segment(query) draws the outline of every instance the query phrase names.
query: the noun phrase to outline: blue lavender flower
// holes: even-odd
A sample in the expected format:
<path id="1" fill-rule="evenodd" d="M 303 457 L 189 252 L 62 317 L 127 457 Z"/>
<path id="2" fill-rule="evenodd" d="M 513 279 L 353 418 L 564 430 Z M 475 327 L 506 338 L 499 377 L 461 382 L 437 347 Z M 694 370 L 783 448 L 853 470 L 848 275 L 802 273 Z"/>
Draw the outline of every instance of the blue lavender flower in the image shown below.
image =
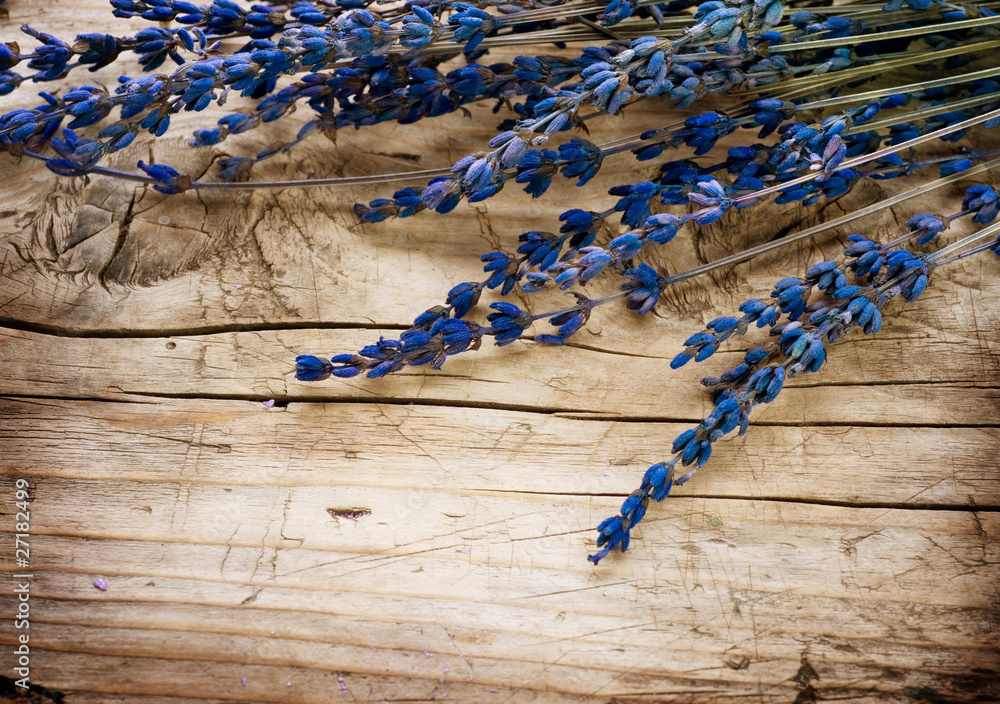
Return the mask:
<path id="1" fill-rule="evenodd" d="M 137 166 L 155 181 L 154 190 L 167 194 L 174 194 L 183 192 L 191 186 L 191 177 L 181 173 L 172 167 L 160 164 L 147 165 L 143 162 L 139 161 Z"/>
<path id="2" fill-rule="evenodd" d="M 635 310 L 638 314 L 642 315 L 652 310 L 666 286 L 667 282 L 665 278 L 658 275 L 654 269 L 645 263 L 641 263 L 636 267 L 623 271 L 622 274 L 627 280 L 621 287 L 623 291 L 628 291 L 627 305 L 630 310 Z"/>
<path id="3" fill-rule="evenodd" d="M 918 244 L 926 244 L 943 231 L 948 228 L 950 224 L 950 220 L 946 217 L 937 216 L 929 214 L 920 214 L 910 218 L 907 222 L 907 226 Z"/>
<path id="4" fill-rule="evenodd" d="M 972 219 L 976 222 L 983 225 L 989 224 L 996 218 L 1000 205 L 996 192 L 987 185 L 976 185 L 967 190 L 967 196 L 963 199 L 962 206 L 964 210 L 976 211 Z"/>
<path id="5" fill-rule="evenodd" d="M 519 276 L 520 262 L 504 252 L 491 252 L 481 256 L 482 261 L 486 263 L 483 270 L 491 275 L 486 284 L 489 289 L 501 288 L 501 295 L 508 295 L 517 283 Z"/>
<path id="6" fill-rule="evenodd" d="M 603 163 L 603 153 L 597 146 L 587 140 L 580 138 L 575 138 L 559 146 L 558 157 L 563 164 L 561 168 L 562 175 L 567 178 L 577 178 L 576 186 L 584 186 L 597 172 Z"/>
<path id="7" fill-rule="evenodd" d="M 533 322 L 532 316 L 515 305 L 504 302 L 493 303 L 490 307 L 494 312 L 487 315 L 495 334 L 495 346 L 505 346 L 519 339 L 524 332 Z"/>
<path id="8" fill-rule="evenodd" d="M 454 35 L 456 41 L 466 42 L 463 51 L 468 52 L 474 52 L 484 38 L 494 31 L 496 18 L 474 6 L 463 2 L 455 2 L 451 5 L 455 11 L 449 18 L 449 25 L 456 27 Z"/>
<path id="9" fill-rule="evenodd" d="M 548 322 L 557 327 L 556 334 L 540 334 L 535 336 L 534 341 L 542 344 L 561 345 L 584 326 L 589 319 L 596 302 L 577 292 L 572 292 L 577 304 L 564 311 L 550 317 Z"/>
<path id="10" fill-rule="evenodd" d="M 311 355 L 300 355 L 296 357 L 296 378 L 300 381 L 321 381 L 329 378 L 332 371 L 332 365 L 327 361 Z"/>

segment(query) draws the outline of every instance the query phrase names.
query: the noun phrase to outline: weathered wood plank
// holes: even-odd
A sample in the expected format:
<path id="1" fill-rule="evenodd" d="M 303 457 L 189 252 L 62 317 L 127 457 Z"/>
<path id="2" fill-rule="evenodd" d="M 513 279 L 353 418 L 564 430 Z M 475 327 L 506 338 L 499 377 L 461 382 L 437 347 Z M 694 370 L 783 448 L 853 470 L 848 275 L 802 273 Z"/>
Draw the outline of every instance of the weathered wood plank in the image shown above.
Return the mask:
<path id="1" fill-rule="evenodd" d="M 562 209 L 611 206 L 606 188 L 650 176 L 628 156 L 609 159 L 585 195 L 559 178 L 542 202 L 513 191 L 451 213 L 363 227 L 350 214 L 351 203 L 389 194 L 394 187 L 168 197 L 101 179 L 56 181 L 41 165 L 0 157 L 0 462 L 2 513 L 11 514 L 11 476 L 32 480 L 32 682 L 62 692 L 66 704 L 441 699 L 475 702 L 853 701 L 980 700 L 1000 697 L 1000 613 L 996 599 L 1000 490 L 992 457 L 1000 447 L 1000 319 L 995 261 L 975 260 L 941 271 L 921 301 L 892 309 L 882 333 L 837 344 L 823 373 L 797 378 L 744 438 L 720 443 L 710 465 L 647 516 L 627 556 L 589 565 L 596 522 L 613 511 L 678 432 L 709 410 L 697 380 L 736 361 L 736 352 L 671 373 L 665 364 L 700 325 L 835 251 L 855 229 L 886 238 L 915 211 L 954 212 L 959 185 L 804 244 L 669 290 L 652 317 L 600 309 L 569 349 L 544 349 L 525 343 L 451 359 L 442 373 L 408 372 L 390 380 L 298 384 L 290 376 L 295 354 L 354 351 L 440 301 L 451 284 L 480 277 L 480 253 L 514 248 L 520 231 L 553 228 Z M 489 139 L 495 119 L 484 104 L 426 127 L 386 125 L 308 144 L 289 164 L 273 158 L 256 178 L 350 175 L 446 166 Z M 912 185 L 901 181 L 872 184 L 815 212 L 795 206 L 737 213 L 695 236 L 687 231 L 648 261 L 670 274 L 876 201 Z M 187 135 L 239 105 L 236 97 L 212 114 L 178 114 L 169 137 L 118 156 L 111 163 L 130 170 L 141 154 L 211 178 L 211 160 L 292 136 L 307 114 L 205 151 L 184 148 Z M 18 0 L 0 27 L 7 42 L 22 21 L 63 36 L 107 28 L 105 0 L 59 3 Z M 638 132 L 674 119 L 662 103 L 629 106 L 629 127 Z M 593 121 L 594 142 L 623 136 L 618 120 Z M 564 304 L 561 295 L 518 297 L 536 312 Z M 0 612 L 7 624 L 17 604 L 9 583 L 0 585 Z M 4 522 L 0 565 L 13 566 L 11 524 Z M 36 104 L 27 85 L 4 101 L 5 109 Z M 119 68 L 75 78 L 113 86 Z M 117 20 L 114 31 L 131 32 L 145 24 Z M 594 294 L 614 290 L 612 281 L 593 284 Z M 91 585 L 97 575 L 109 580 L 107 593 Z M 282 405 L 266 412 L 258 402 L 269 397 Z"/>
<path id="2" fill-rule="evenodd" d="M 578 420 L 518 412 L 426 407 L 297 404 L 272 412 L 237 401 L 161 401 L 137 417 L 135 404 L 51 401 L 6 402 L 4 470 L 33 474 L 34 593 L 41 638 L 40 671 L 50 686 L 151 694 L 226 696 L 244 675 L 272 686 L 274 677 L 287 677 L 310 692 L 323 691 L 321 673 L 335 671 L 374 702 L 435 681 L 422 651 L 435 654 L 434 666 L 472 674 L 477 683 L 445 682 L 474 701 L 500 701 L 513 693 L 511 677 L 528 687 L 519 698 L 700 691 L 705 702 L 725 693 L 787 702 L 803 655 L 822 677 L 812 685 L 827 696 L 895 697 L 922 686 L 963 698 L 960 674 L 996 669 L 1000 652 L 990 586 L 997 578 L 997 513 L 827 506 L 739 499 L 745 482 L 772 478 L 787 496 L 840 487 L 846 501 L 872 501 L 884 486 L 913 488 L 940 470 L 932 436 L 908 449 L 904 471 L 890 475 L 866 469 L 892 460 L 872 452 L 876 433 L 888 448 L 915 430 L 759 428 L 772 447 L 797 447 L 789 434 L 816 431 L 797 442 L 802 460 L 778 462 L 799 467 L 793 486 L 766 471 L 774 451 L 748 463 L 736 452 L 737 483 L 723 452 L 715 468 L 652 512 L 628 557 L 596 570 L 584 561 L 594 525 L 636 482 L 631 458 L 603 473 L 585 471 L 592 458 L 650 442 L 649 424 Z M 918 503 L 983 501 L 996 482 L 960 473 L 913 498 Z M 995 440 L 995 429 L 924 429 L 943 438 L 956 432 L 986 434 L 970 444 L 968 464 L 975 471 L 975 448 Z M 135 672 L 144 685 L 133 690 L 104 674 L 112 663 Z M 685 489 L 714 490 L 713 478 L 733 499 L 684 496 Z M 182 664 L 214 680 L 163 678 Z M 332 517 L 329 508 L 371 511 L 358 519 Z M 580 426 L 602 438 L 596 447 L 579 443 Z M 90 583 L 98 575 L 109 580 L 109 592 L 99 593 Z M 510 467 L 533 458 L 511 485 Z M 485 453 L 494 465 L 468 464 Z"/>
<path id="3" fill-rule="evenodd" d="M 917 653 L 927 661 L 922 673 L 875 667 L 868 662 L 850 663 L 852 645 L 821 638 L 807 645 L 806 660 L 771 658 L 766 668 L 736 670 L 743 656 L 726 659 L 685 651 L 680 657 L 712 665 L 677 671 L 662 654 L 626 669 L 579 668 L 561 661 L 551 653 L 541 664 L 524 663 L 524 678 L 513 681 L 498 674 L 511 667 L 509 661 L 481 662 L 456 654 L 395 653 L 384 650 L 301 641 L 286 637 L 240 638 L 248 653 L 229 660 L 217 648 L 226 640 L 209 633 L 181 634 L 152 630 L 131 631 L 102 628 L 53 627 L 42 624 L 39 635 L 48 647 L 38 652 L 39 669 L 56 690 L 62 685 L 111 693 L 237 698 L 241 701 L 327 701 L 341 693 L 363 701 L 450 699 L 461 701 L 618 701 L 646 701 L 644 694 L 706 703 L 723 699 L 787 702 L 796 695 L 796 676 L 810 667 L 820 678 L 809 678 L 819 698 L 857 698 L 870 701 L 897 701 L 920 689 L 931 692 L 950 679 L 939 672 L 963 664 L 934 654 L 941 649 L 928 648 Z M 949 693 L 949 701 L 977 701 L 997 690 L 969 681 L 963 689 Z M 95 640 L 108 649 L 95 657 L 78 652 L 81 639 Z M 190 654 L 183 658 L 157 658 L 165 645 Z M 602 650 L 609 661 L 624 660 L 634 653 Z M 114 677 L 115 671 L 139 674 L 144 687 L 133 677 Z M 385 671 L 409 671 L 409 676 L 390 676 Z M 340 677 L 348 692 L 340 690 Z M 134 642 L 130 651 L 123 643 Z"/>
<path id="4" fill-rule="evenodd" d="M 162 658 L 229 681 L 263 674 L 245 664 L 279 669 L 299 684 L 330 670 L 370 679 L 371 701 L 432 676 L 423 650 L 435 655 L 434 666 L 472 674 L 481 685 L 467 696 L 478 702 L 516 676 L 534 697 L 553 692 L 629 696 L 648 691 L 701 691 L 707 701 L 723 692 L 776 700 L 792 695 L 801 656 L 821 675 L 815 688 L 828 696 L 900 695 L 918 686 L 963 698 L 957 672 L 995 670 L 1000 654 L 991 588 L 997 577 L 997 513 L 842 507 L 678 495 L 657 508 L 639 529 L 630 556 L 595 571 L 585 560 L 592 527 L 635 483 L 631 470 L 575 479 L 590 452 L 608 452 L 567 441 L 581 424 L 606 430 L 605 443 L 630 444 L 632 424 L 549 417 L 528 429 L 529 414 L 465 409 L 305 405 L 270 413 L 235 402 L 167 402 L 140 418 L 127 403 L 24 402 L 26 408 L 75 434 L 77 452 L 65 458 L 27 454 L 40 467 L 74 466 L 72 478 L 36 477 L 33 510 L 35 593 L 46 657 L 90 656 L 90 674 L 78 676 L 73 687 L 110 687 L 98 663 L 123 663 L 144 677 L 145 693 L 224 695 L 221 683 L 162 690 Z M 537 460 L 536 484 L 506 486 L 510 456 Z M 467 464 L 490 444 L 502 454 L 489 473 Z M 855 468 L 858 495 L 893 482 Z M 426 459 L 384 442 L 386 434 L 432 450 Z M 844 442 L 843 431 L 824 442 L 865 452 L 872 440 Z M 332 517 L 329 508 L 371 511 L 358 519 Z M 821 467 L 817 473 L 849 486 L 851 477 Z M 182 447 L 186 457 L 143 444 L 152 441 Z M 109 580 L 109 592 L 99 593 L 90 583 L 98 575 Z M 69 447 L 65 441 L 44 441 L 35 434 L 32 446 Z M 261 464 L 253 448 L 276 456 L 272 467 Z M 935 470 L 931 454 L 907 466 Z M 581 495 L 551 494 L 553 480 Z M 86 440 L 101 425 L 119 435 Z M 104 605 L 80 617 L 80 600 Z M 307 428 L 334 436 L 330 447 Z M 729 669 L 745 657 L 754 663 L 743 670 Z M 132 450 L 107 458 L 106 446 Z M 822 435 L 802 447 L 822 449 Z M 714 475 L 726 480 L 725 457 Z M 846 472 L 862 462 L 844 457 Z M 220 453 L 222 437 L 236 453 Z"/>
<path id="5" fill-rule="evenodd" d="M 628 495 L 648 465 L 661 459 L 683 424 L 572 419 L 546 414 L 484 409 L 364 404 L 297 404 L 265 411 L 258 403 L 175 400 L 148 406 L 77 401 L 0 399 L 0 442 L 6 449 L 0 468 L 40 478 L 47 491 L 61 487 L 59 502 L 76 500 L 73 480 L 88 481 L 84 496 L 133 495 L 149 482 L 158 483 L 159 502 L 176 500 L 179 485 L 212 485 L 212 499 L 205 499 L 203 517 L 211 516 L 211 506 L 226 495 L 219 487 L 280 492 L 252 499 L 255 506 L 281 505 L 284 492 L 339 487 L 338 491 L 385 489 L 418 496 L 425 490 L 443 491 L 458 501 L 465 491 L 546 494 Z M 690 483 L 675 490 L 680 495 L 775 498 L 860 504 L 1000 506 L 995 470 L 983 461 L 984 448 L 1000 447 L 1000 430 L 993 428 L 902 428 L 753 426 L 746 436 L 721 442 L 711 463 Z M 118 517 L 123 535 L 151 517 L 133 511 Z M 136 497 L 130 504 L 134 509 L 147 504 Z M 346 498 L 331 506 L 350 505 Z"/>
<path id="6" fill-rule="evenodd" d="M 553 412 L 602 413 L 621 418 L 700 419 L 710 410 L 710 397 L 697 382 L 705 375 L 720 372 L 739 361 L 741 353 L 719 353 L 719 359 L 671 372 L 662 358 L 618 355 L 574 347 L 552 349 L 524 341 L 503 349 L 490 348 L 451 359 L 439 373 L 418 367 L 377 381 L 360 378 L 309 384 L 295 381 L 291 369 L 296 350 L 329 354 L 358 348 L 378 338 L 378 330 L 319 330 L 265 331 L 176 338 L 65 338 L 0 328 L 0 352 L 8 362 L 0 369 L 0 394 L 119 399 L 129 395 L 206 396 L 264 399 L 407 401 L 494 406 Z M 1000 392 L 997 385 L 1000 357 L 968 353 L 978 348 L 955 343 L 929 345 L 922 351 L 915 343 L 898 341 L 896 360 L 886 358 L 864 338 L 834 347 L 829 368 L 791 380 L 776 402 L 754 413 L 762 423 L 828 423 L 855 424 L 978 425 L 998 422 L 991 409 L 1000 409 Z M 928 373 L 925 383 L 913 383 L 912 368 L 933 353 L 943 362 Z M 658 380 L 652 384 L 636 384 L 642 379 Z M 858 378 L 859 359 L 865 376 Z"/>
<path id="7" fill-rule="evenodd" d="M 462 535 L 461 519 L 443 536 L 429 536 L 379 550 L 370 545 L 355 554 L 301 547 L 285 550 L 97 539 L 39 537 L 35 585 L 45 649 L 116 656 L 178 657 L 214 663 L 261 664 L 392 677 L 432 678 L 445 667 L 495 686 L 515 672 L 529 690 L 628 695 L 672 685 L 715 689 L 722 673 L 730 693 L 787 689 L 803 655 L 820 674 L 817 689 L 830 692 L 951 685 L 950 673 L 993 669 L 999 657 L 990 585 L 997 578 L 996 515 L 985 515 L 975 527 L 959 512 L 835 508 L 712 500 L 679 500 L 683 514 L 643 525 L 641 561 L 621 564 L 625 571 L 594 571 L 565 564 L 566 554 L 536 521 L 540 513 L 594 512 L 593 499 L 554 505 L 537 500 L 527 516 L 508 518 L 511 510 L 477 496 L 473 520 L 483 527 L 462 554 L 450 538 Z M 84 617 L 67 599 L 103 602 L 107 605 Z M 754 666 L 728 673 L 726 663 L 752 657 Z M 108 578 L 109 592 L 99 593 L 89 583 L 97 574 Z M 176 605 L 215 605 L 210 611 L 177 610 Z M 490 535 L 498 515 L 506 541 Z M 230 562 L 215 577 L 205 565 Z M 934 582 L 943 577 L 955 588 L 945 593 Z M 74 556 L 68 572 L 62 565 L 65 554 Z M 357 522 L 355 534 L 378 514 Z M 281 530 L 293 531 L 294 516 Z"/>
<path id="8" fill-rule="evenodd" d="M 427 700 L 449 694 L 445 701 L 508 701 L 515 695 L 519 701 L 537 702 L 554 701 L 558 702 L 579 701 L 578 697 L 565 697 L 553 692 L 539 693 L 516 685 L 480 686 L 454 681 L 441 685 L 433 675 L 423 679 L 408 677 L 382 677 L 354 673 L 342 668 L 325 671 L 299 665 L 232 665 L 192 660 L 121 656 L 88 656 L 65 651 L 55 652 L 40 651 L 39 675 L 53 684 L 52 689 L 65 692 L 67 702 L 118 701 L 116 694 L 124 701 L 159 702 L 212 701 L 281 702 L 321 704 L 340 698 L 350 701 L 380 701 Z M 347 692 L 342 691 L 337 677 L 343 677 Z M 247 681 L 245 688 L 241 683 L 243 676 Z"/>
<path id="9" fill-rule="evenodd" d="M 349 206 L 391 192 L 395 186 L 246 193 L 190 193 L 174 198 L 98 176 L 90 181 L 57 179 L 37 161 L 17 164 L 5 154 L 0 189 L 7 196 L 0 217 L 0 274 L 6 283 L 0 297 L 0 320 L 52 325 L 77 331 L 196 330 L 208 326 L 316 322 L 406 324 L 423 309 L 439 303 L 452 284 L 482 277 L 478 255 L 500 246 L 513 251 L 520 231 L 557 228 L 557 213 L 581 205 L 581 191 L 560 177 L 541 201 L 530 199 L 513 186 L 486 203 L 466 204 L 447 216 L 426 215 L 372 226 L 358 224 Z M 264 162 L 255 179 L 358 175 L 448 166 L 485 143 L 496 121 L 489 104 L 470 105 L 473 120 L 457 114 L 438 119 L 434 128 L 385 124 L 341 134 L 335 144 L 315 138 L 287 158 Z M 681 321 L 673 331 L 682 340 L 687 330 L 755 295 L 766 295 L 777 276 L 800 274 L 811 262 L 836 253 L 845 236 L 859 229 L 881 237 L 897 231 L 907 216 L 885 211 L 843 231 L 775 253 L 667 293 L 659 313 Z M 744 211 L 707 230 L 709 237 L 686 233 L 649 259 L 672 274 L 765 240 L 800 221 L 804 227 L 905 190 L 915 181 L 873 182 L 814 213 L 797 205 L 771 206 L 765 219 Z M 135 160 L 153 155 L 195 175 L 212 177 L 211 161 L 224 154 L 255 153 L 278 138 L 289 139 L 309 117 L 307 109 L 262 130 L 232 137 L 217 147 L 194 150 L 184 146 L 189 134 L 247 102 L 232 95 L 225 107 L 173 116 L 171 133 L 152 144 L 146 137 L 110 163 L 133 171 Z M 932 330 L 982 330 L 967 302 L 978 297 L 985 311 L 998 294 L 995 278 L 966 261 L 952 271 L 941 272 L 939 285 L 917 305 L 920 337 L 926 316 Z M 13 35 L 22 20 L 45 26 L 46 31 L 65 35 L 106 29 L 107 7 L 101 0 L 79 0 L 71 17 L 41 11 L 44 4 L 27 1 L 2 26 Z M 626 154 L 608 159 L 585 193 L 586 207 L 598 210 L 615 204 L 608 187 L 648 177 L 654 171 Z M 616 307 L 612 316 L 597 315 L 610 348 L 630 350 L 652 343 L 647 332 L 635 340 L 636 321 Z M 663 101 L 647 100 L 628 107 L 629 131 L 636 133 L 671 122 L 676 115 Z M 908 202 L 906 211 L 951 212 L 962 195 L 959 185 Z M 618 120 L 591 120 L 591 138 L 597 143 L 623 137 Z M 27 87 L 3 99 L 9 108 L 34 106 L 38 101 Z M 121 68 L 110 67 L 94 74 L 79 74 L 74 81 L 114 83 Z M 722 141 L 722 146 L 743 142 L 742 133 Z M 118 28 L 141 27 L 143 23 L 115 21 Z M 953 296 L 960 304 L 933 300 L 938 295 Z M 560 296 L 541 297 L 559 306 Z M 617 282 L 595 285 L 609 291 Z M 510 57 L 494 51 L 494 61 Z M 996 183 L 997 175 L 977 177 Z M 131 213 L 123 227 L 120 216 Z"/>
<path id="10" fill-rule="evenodd" d="M 575 614 L 602 617 L 601 627 L 643 614 L 654 597 L 691 605 L 694 622 L 713 613 L 703 600 L 739 587 L 780 597 L 795 583 L 795 596 L 804 603 L 815 597 L 857 601 L 861 609 L 867 597 L 897 604 L 989 609 L 993 600 L 984 585 L 996 577 L 995 513 L 958 511 L 924 511 L 913 509 L 865 509 L 724 499 L 678 498 L 641 528 L 641 567 L 595 571 L 584 558 L 591 521 L 613 506 L 614 499 L 469 494 L 460 498 L 429 491 L 427 501 L 406 501 L 402 492 L 388 491 L 384 499 L 371 490 L 361 496 L 372 512 L 349 526 L 316 509 L 337 495 L 337 491 L 286 491 L 263 532 L 246 525 L 246 517 L 262 511 L 253 491 L 234 490 L 230 499 L 216 499 L 220 517 L 213 522 L 199 517 L 208 509 L 205 499 L 217 493 L 189 487 L 193 505 L 187 516 L 166 515 L 148 485 L 128 499 L 152 503 L 151 517 L 130 536 L 123 538 L 119 520 L 95 526 L 96 512 L 66 499 L 57 511 L 41 510 L 34 569 L 83 573 L 71 582 L 96 594 L 86 574 L 103 575 L 126 590 L 150 588 L 147 578 L 173 579 L 178 598 L 200 600 L 218 584 L 230 584 L 222 593 L 250 594 L 265 587 L 316 592 L 365 592 L 374 601 L 379 594 L 460 601 L 472 594 L 513 605 L 525 599 L 525 609 L 557 609 L 571 604 Z M 964 588 L 944 593 L 926 578 L 934 572 Z M 607 594 L 627 601 L 620 614 L 606 615 Z M 179 537 L 167 543 L 157 525 L 172 521 Z M 576 628 L 555 623 L 551 635 L 579 636 Z M 638 597 L 635 590 L 662 583 L 662 593 Z M 436 519 L 416 527 L 413 516 L 423 510 Z M 787 626 L 790 632 L 818 627 L 802 623 Z M 889 621 L 872 627 L 881 634 L 894 625 Z M 123 497 L 122 486 L 112 486 L 107 495 Z M 525 515 L 510 516 L 515 505 L 524 505 Z M 62 550 L 72 549 L 72 562 L 65 565 Z M 303 593 L 306 603 L 327 597 Z M 304 528 L 317 523 L 325 529 L 309 533 Z M 944 628 L 941 642 L 954 642 Z M 381 612 L 378 619 L 403 619 Z M 572 592 L 572 598 L 548 599 Z M 847 625 L 844 633 L 862 633 Z M 36 582 L 43 595 L 47 582 Z M 410 522 L 392 524 L 397 516 Z"/>

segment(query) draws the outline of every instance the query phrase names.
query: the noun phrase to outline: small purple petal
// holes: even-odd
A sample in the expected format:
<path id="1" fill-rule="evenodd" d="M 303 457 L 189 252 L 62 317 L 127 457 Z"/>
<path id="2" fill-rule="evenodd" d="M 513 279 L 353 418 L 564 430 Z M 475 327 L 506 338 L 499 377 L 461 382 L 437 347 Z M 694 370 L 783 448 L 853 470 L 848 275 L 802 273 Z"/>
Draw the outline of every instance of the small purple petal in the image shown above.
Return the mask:
<path id="1" fill-rule="evenodd" d="M 275 405 L 275 401 L 274 399 L 270 399 L 265 401 L 261 404 L 267 409 L 272 409 Z"/>
<path id="2" fill-rule="evenodd" d="M 93 581 L 93 586 L 98 589 L 102 591 L 107 591 L 108 585 L 105 579 L 101 578 L 98 578 Z"/>

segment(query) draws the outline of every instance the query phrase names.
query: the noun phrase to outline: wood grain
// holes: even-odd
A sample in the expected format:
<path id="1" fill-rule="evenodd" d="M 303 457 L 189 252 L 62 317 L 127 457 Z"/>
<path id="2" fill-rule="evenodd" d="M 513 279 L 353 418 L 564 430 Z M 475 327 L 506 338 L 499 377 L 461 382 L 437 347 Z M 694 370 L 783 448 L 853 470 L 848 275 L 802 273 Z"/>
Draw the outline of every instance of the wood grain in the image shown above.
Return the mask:
<path id="1" fill-rule="evenodd" d="M 719 443 L 710 464 L 646 516 L 627 554 L 590 565 L 595 525 L 615 510 L 675 437 L 711 409 L 698 379 L 728 368 L 753 340 L 732 345 L 707 363 L 670 371 L 667 364 L 694 329 L 839 249 L 854 230 L 887 239 L 913 212 L 953 212 L 963 183 L 793 247 L 670 289 L 653 314 L 638 318 L 618 308 L 599 309 L 570 345 L 556 350 L 526 341 L 456 357 L 437 373 L 417 368 L 386 379 L 298 383 L 292 373 L 295 354 L 347 352 L 398 332 L 456 283 L 479 277 L 483 251 L 514 248 L 520 231 L 554 228 L 564 208 L 613 206 L 607 187 L 648 178 L 651 170 L 625 156 L 609 160 L 586 192 L 558 180 L 541 201 L 512 189 L 485 203 L 369 227 L 354 220 L 352 203 L 390 194 L 392 187 L 167 196 L 105 179 L 57 180 L 41 165 L 0 156 L 0 562 L 14 572 L 14 479 L 31 481 L 31 699 L 18 695 L 11 679 L 15 583 L 0 584 L 0 700 L 73 704 L 387 701 L 548 702 L 979 702 L 1000 700 L 1000 488 L 994 459 L 1000 449 L 1000 291 L 997 260 L 979 257 L 939 271 L 919 302 L 893 306 L 878 336 L 853 336 L 835 345 L 823 371 L 794 378 L 776 402 L 756 412 L 748 435 Z M 255 178 L 355 175 L 447 166 L 493 135 L 491 105 L 478 105 L 429 126 L 386 125 L 308 143 L 289 160 L 266 161 Z M 738 212 L 647 257 L 661 271 L 674 273 L 903 192 L 914 180 L 871 183 L 817 210 L 788 206 Z M 184 147 L 190 133 L 236 105 L 180 116 L 163 140 L 141 141 L 111 162 L 124 169 L 151 157 L 211 180 L 214 160 L 291 137 L 306 114 L 200 151 Z M 0 23 L 0 40 L 11 41 L 22 21 L 59 36 L 108 29 L 102 0 L 16 0 Z M 628 130 L 638 132 L 673 119 L 664 103 L 629 106 Z M 622 137 L 623 122 L 594 120 L 591 140 Z M 534 313 L 564 304 L 562 295 L 519 297 Z M 3 100 L 4 111 L 37 103 L 25 86 Z M 119 71 L 106 69 L 76 80 L 112 85 Z M 114 32 L 136 31 L 144 23 L 116 20 Z M 617 284 L 596 280 L 590 290 L 608 294 Z M 974 137 L 996 149 L 996 136 Z"/>

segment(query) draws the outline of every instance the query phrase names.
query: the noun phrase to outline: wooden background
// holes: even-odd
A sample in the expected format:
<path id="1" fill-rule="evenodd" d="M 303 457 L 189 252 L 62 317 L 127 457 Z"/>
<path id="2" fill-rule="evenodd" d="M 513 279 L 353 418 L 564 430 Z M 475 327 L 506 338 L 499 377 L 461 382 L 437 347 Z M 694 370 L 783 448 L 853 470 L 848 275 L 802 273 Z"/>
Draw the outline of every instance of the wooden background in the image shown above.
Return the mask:
<path id="1" fill-rule="evenodd" d="M 618 307 L 601 310 L 567 348 L 545 348 L 526 341 L 450 359 L 442 371 L 413 370 L 388 379 L 297 383 L 292 373 L 295 354 L 347 352 L 400 330 L 456 283 L 479 278 L 478 255 L 499 246 L 511 250 L 524 229 L 552 229 L 565 207 L 607 208 L 607 187 L 649 177 L 649 167 L 615 157 L 586 191 L 559 180 L 539 202 L 513 188 L 488 202 L 375 226 L 357 224 L 350 204 L 391 193 L 392 187 L 167 196 L 107 179 L 58 180 L 37 164 L 0 155 L 0 444 L 3 565 L 13 570 L 13 479 L 31 480 L 31 698 L 12 689 L 14 584 L 0 583 L 2 695 L 17 701 L 184 703 L 438 700 L 478 702 L 622 702 L 997 701 L 998 673 L 1000 450 L 999 261 L 984 256 L 941 271 L 918 303 L 892 306 L 881 334 L 839 342 L 822 373 L 796 378 L 774 405 L 758 411 L 746 437 L 720 442 L 710 464 L 662 505 L 652 506 L 629 551 L 592 567 L 594 528 L 668 451 L 670 440 L 711 409 L 697 379 L 726 369 L 741 353 L 738 344 L 705 364 L 671 372 L 666 364 L 693 330 L 841 247 L 852 228 L 677 287 L 642 320 Z M 486 141 L 497 118 L 481 105 L 429 125 L 386 126 L 302 145 L 291 160 L 274 159 L 255 177 L 354 175 L 446 166 Z M 880 181 L 816 210 L 787 206 L 736 214 L 697 234 L 686 233 L 648 261 L 672 273 L 874 202 L 907 185 Z M 295 132 L 295 125 L 273 126 L 198 152 L 184 146 L 190 131 L 210 119 L 185 114 L 156 146 L 141 141 L 113 163 L 125 168 L 152 157 L 211 179 L 213 158 L 248 153 Z M 0 40 L 15 40 L 22 21 L 60 36 L 110 27 L 105 2 L 10 0 Z M 885 239 L 915 211 L 953 212 L 962 190 L 955 186 L 858 223 L 856 228 Z M 593 122 L 597 142 L 671 121 L 663 103 L 629 108 L 627 117 Z M 26 86 L 0 101 L 5 110 L 38 102 Z M 524 302 L 534 313 L 563 304 L 559 294 Z M 74 78 L 113 84 L 116 70 Z M 132 32 L 142 24 L 115 20 L 113 32 Z"/>

